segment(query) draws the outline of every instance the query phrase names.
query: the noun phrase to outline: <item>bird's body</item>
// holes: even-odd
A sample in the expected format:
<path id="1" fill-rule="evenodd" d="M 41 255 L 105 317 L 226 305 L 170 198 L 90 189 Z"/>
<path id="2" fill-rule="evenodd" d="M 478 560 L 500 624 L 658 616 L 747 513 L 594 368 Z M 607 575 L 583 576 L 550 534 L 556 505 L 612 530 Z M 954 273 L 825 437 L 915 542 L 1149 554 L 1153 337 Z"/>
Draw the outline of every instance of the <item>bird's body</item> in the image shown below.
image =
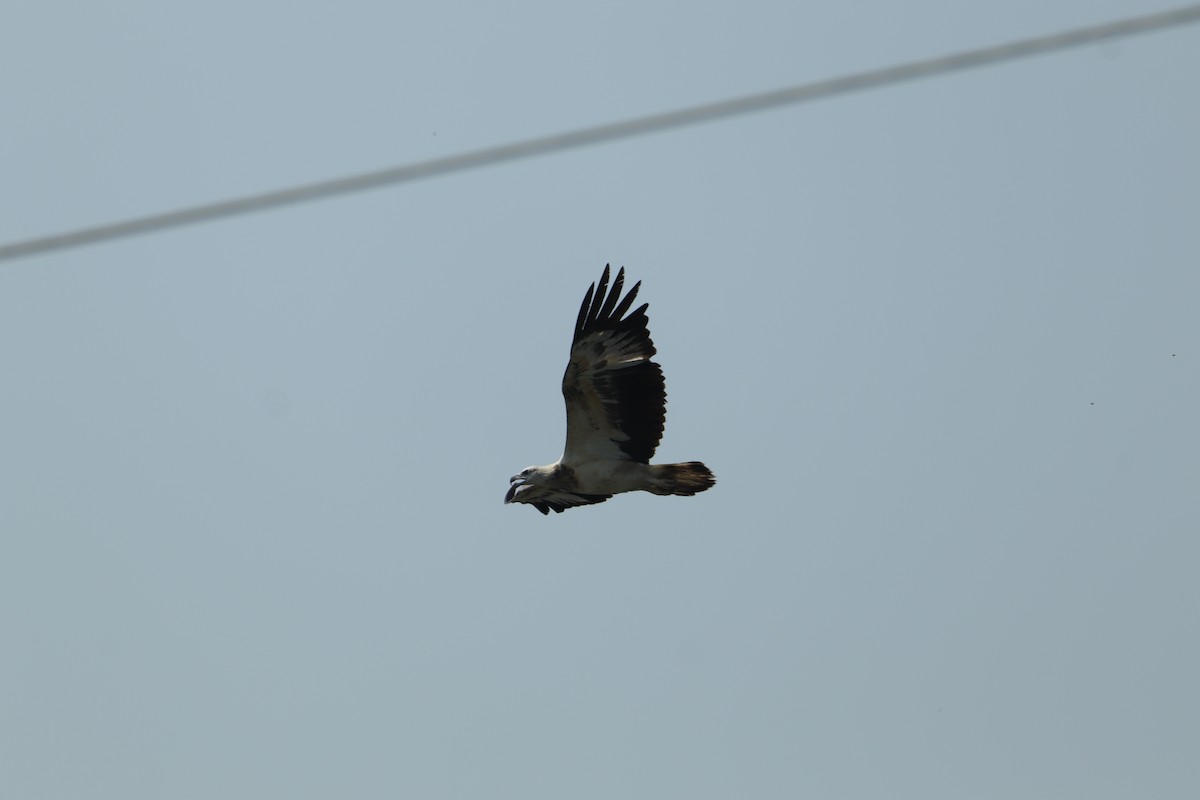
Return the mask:
<path id="1" fill-rule="evenodd" d="M 660 366 L 649 359 L 656 352 L 647 330 L 646 303 L 626 316 L 641 283 L 637 284 L 621 299 L 625 269 L 620 269 L 609 293 L 610 268 L 606 266 L 599 284 L 589 288 L 579 313 L 562 387 L 567 410 L 567 437 L 563 457 L 552 465 L 528 468 L 512 478 L 505 502 L 529 503 L 544 514 L 573 506 L 602 502 L 619 493 L 642 490 L 658 494 L 694 495 L 711 487 L 716 481 L 707 467 L 699 462 L 659 465 L 648 464 L 662 436 L 665 420 L 665 385 Z"/>

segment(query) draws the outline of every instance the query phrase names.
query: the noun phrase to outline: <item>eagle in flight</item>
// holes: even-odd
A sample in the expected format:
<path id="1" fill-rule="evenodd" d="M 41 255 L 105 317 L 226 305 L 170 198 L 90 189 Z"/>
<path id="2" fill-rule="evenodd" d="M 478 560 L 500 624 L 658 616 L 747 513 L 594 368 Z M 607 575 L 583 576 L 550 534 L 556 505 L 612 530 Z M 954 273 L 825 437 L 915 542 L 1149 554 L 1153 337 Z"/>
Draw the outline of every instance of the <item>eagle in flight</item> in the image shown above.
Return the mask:
<path id="1" fill-rule="evenodd" d="M 625 268 L 621 268 L 609 289 L 610 269 L 607 264 L 598 284 L 592 284 L 585 296 L 576 321 L 568 364 L 561 384 L 567 411 L 567 436 L 563 455 L 554 465 L 529 467 L 512 477 L 504 502 L 529 503 L 545 515 L 575 506 L 600 503 L 619 493 L 639 490 L 661 495 L 694 495 L 715 485 L 715 477 L 703 463 L 649 464 L 664 431 L 666 396 L 662 367 L 649 359 L 657 353 L 647 327 L 646 303 L 627 314 L 638 292 L 640 281 L 622 298 Z"/>

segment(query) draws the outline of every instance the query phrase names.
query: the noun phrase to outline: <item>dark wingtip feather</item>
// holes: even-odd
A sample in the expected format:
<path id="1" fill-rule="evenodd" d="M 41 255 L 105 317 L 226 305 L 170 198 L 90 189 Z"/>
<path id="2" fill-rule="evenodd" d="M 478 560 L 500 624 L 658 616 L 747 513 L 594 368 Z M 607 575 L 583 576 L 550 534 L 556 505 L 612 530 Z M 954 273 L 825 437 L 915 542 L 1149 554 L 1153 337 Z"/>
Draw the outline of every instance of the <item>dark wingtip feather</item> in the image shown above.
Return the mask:
<path id="1" fill-rule="evenodd" d="M 610 278 L 610 265 L 606 264 L 600 280 L 593 296 L 587 318 L 588 323 L 595 322 L 599 317 L 599 312 L 606 298 L 606 294 Z"/>
<path id="2" fill-rule="evenodd" d="M 625 297 L 617 307 L 611 311 L 611 316 L 616 320 L 620 320 L 626 313 L 636 297 L 642 281 L 638 281 L 630 290 Z"/>
<path id="3" fill-rule="evenodd" d="M 620 298 L 624 282 L 624 268 L 622 267 L 619 271 L 608 295 L 599 311 L 596 315 L 597 320 L 608 319 L 611 315 L 615 306 Z"/>
<path id="4" fill-rule="evenodd" d="M 588 314 L 595 289 L 595 283 L 590 285 L 580 308 L 575 327 L 575 336 L 577 337 L 581 335 L 585 329 L 588 321 Z"/>

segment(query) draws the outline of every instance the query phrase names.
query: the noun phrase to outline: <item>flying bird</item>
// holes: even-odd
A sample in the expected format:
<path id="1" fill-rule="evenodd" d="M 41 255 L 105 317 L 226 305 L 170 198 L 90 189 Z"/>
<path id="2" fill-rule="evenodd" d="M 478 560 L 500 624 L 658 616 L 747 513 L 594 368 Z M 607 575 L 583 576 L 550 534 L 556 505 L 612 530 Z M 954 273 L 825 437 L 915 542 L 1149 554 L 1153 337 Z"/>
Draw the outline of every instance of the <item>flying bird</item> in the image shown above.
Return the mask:
<path id="1" fill-rule="evenodd" d="M 625 272 L 622 266 L 609 290 L 610 268 L 607 264 L 598 284 L 592 284 L 584 298 L 576 321 L 568 364 L 561 384 L 567 411 L 567 436 L 563 456 L 554 464 L 526 468 L 512 478 L 504 502 L 530 503 L 544 515 L 576 506 L 600 503 L 619 493 L 641 490 L 661 495 L 693 495 L 713 487 L 716 478 L 704 463 L 649 464 L 664 431 L 666 396 L 662 367 L 649 359 L 657 353 L 647 327 L 646 303 L 627 315 L 641 284 L 639 280 L 622 299 Z"/>

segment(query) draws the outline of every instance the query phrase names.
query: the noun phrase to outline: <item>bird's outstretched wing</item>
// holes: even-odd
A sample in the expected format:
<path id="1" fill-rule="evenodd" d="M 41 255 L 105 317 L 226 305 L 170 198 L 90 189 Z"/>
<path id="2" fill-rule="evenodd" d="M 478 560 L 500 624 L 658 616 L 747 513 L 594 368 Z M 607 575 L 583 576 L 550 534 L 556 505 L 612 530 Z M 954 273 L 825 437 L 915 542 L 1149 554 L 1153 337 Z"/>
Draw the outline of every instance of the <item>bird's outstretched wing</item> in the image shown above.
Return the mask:
<path id="1" fill-rule="evenodd" d="M 613 495 L 601 494 L 582 494 L 571 492 L 549 490 L 539 493 L 536 499 L 532 499 L 527 501 L 544 515 L 548 514 L 550 510 L 560 513 L 568 508 L 583 505 L 600 503 L 610 499 Z"/>
<path id="2" fill-rule="evenodd" d="M 607 264 L 598 285 L 593 283 L 584 298 L 575 327 L 570 358 L 562 383 L 567 415 L 567 435 L 562 464 L 577 464 L 599 459 L 621 459 L 648 463 L 661 439 L 665 423 L 666 387 L 660 366 L 649 360 L 656 352 L 647 327 L 646 303 L 626 315 L 638 292 L 640 281 L 621 299 L 625 268 L 621 268 L 609 290 L 610 269 Z"/>

